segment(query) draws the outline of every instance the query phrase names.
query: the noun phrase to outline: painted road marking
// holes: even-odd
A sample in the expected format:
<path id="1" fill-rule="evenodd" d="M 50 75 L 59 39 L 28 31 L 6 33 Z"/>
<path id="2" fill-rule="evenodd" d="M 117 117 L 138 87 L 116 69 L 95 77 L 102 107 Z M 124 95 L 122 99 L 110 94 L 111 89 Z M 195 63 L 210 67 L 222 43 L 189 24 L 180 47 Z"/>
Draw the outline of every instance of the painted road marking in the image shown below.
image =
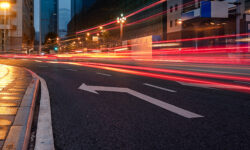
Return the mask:
<path id="1" fill-rule="evenodd" d="M 81 90 L 87 91 L 92 93 L 99 94 L 97 91 L 115 92 L 127 93 L 136 97 L 140 99 L 148 102 L 155 105 L 160 107 L 171 112 L 190 119 L 193 118 L 198 118 L 205 117 L 200 115 L 189 111 L 175 106 L 159 100 L 133 90 L 127 88 L 115 87 L 94 86 L 89 86 L 83 83 L 79 88 Z"/>
<path id="2" fill-rule="evenodd" d="M 35 150 L 55 150 L 54 146 L 54 142 L 52 125 L 51 112 L 50 99 L 49 92 L 46 81 L 33 72 L 27 69 L 33 76 L 35 76 L 40 79 L 41 85 L 41 92 L 40 103 L 38 119 L 37 128 L 36 138 L 35 145 Z"/>
<path id="3" fill-rule="evenodd" d="M 178 83 L 185 86 L 191 86 L 195 87 L 206 88 L 210 89 L 214 87 L 213 85 L 204 84 L 192 83 L 178 82 L 176 83 Z"/>
<path id="4" fill-rule="evenodd" d="M 176 91 L 174 90 L 169 89 L 157 86 L 151 84 L 145 83 L 144 84 L 144 85 L 158 89 L 163 90 L 169 92 L 176 93 Z"/>
<path id="5" fill-rule="evenodd" d="M 243 75 L 250 75 L 250 74 L 246 73 L 239 73 L 235 72 L 223 71 L 207 70 L 203 68 L 201 69 L 192 69 L 182 68 L 180 69 L 191 71 L 201 72 L 205 72 L 206 74 L 206 72 L 211 73 L 215 73 L 228 74 Z"/>
<path id="6" fill-rule="evenodd" d="M 109 76 L 109 77 L 113 75 L 102 73 L 97 72 L 96 74 L 105 76 Z"/>

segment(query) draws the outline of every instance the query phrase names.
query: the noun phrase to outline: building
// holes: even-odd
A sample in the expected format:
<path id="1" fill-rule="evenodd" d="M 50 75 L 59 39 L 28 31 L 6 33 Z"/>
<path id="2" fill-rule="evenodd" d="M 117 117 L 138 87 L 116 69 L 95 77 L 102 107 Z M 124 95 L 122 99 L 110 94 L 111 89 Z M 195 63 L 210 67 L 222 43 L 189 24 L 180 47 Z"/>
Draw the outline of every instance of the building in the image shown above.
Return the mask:
<path id="1" fill-rule="evenodd" d="M 71 18 L 80 13 L 82 10 L 84 6 L 84 5 L 86 2 L 85 1 L 87 0 L 71 0 Z"/>
<path id="2" fill-rule="evenodd" d="M 79 31 L 79 27 L 80 25 L 78 24 L 82 24 L 82 16 L 85 16 L 90 7 L 94 4 L 95 4 L 96 0 L 71 0 L 71 20 L 70 20 L 68 29 L 69 33 L 72 33 L 77 31 L 78 29 Z"/>
<path id="3" fill-rule="evenodd" d="M 72 30 L 75 31 L 77 27 L 77 22 L 79 22 L 79 18 L 76 16 L 81 13 L 82 9 L 84 8 L 85 0 L 71 0 L 71 16 L 70 25 Z"/>
<path id="4" fill-rule="evenodd" d="M 40 2 L 41 14 L 40 18 L 41 24 L 41 33 L 42 43 L 44 43 L 46 35 L 51 32 L 57 34 L 58 32 L 58 0 L 41 0 Z"/>
<path id="5" fill-rule="evenodd" d="M 243 32 L 250 32 L 250 0 L 245 0 L 244 3 L 245 1 L 244 5 L 244 9 L 243 7 L 244 12 L 243 21 L 244 19 L 243 23 L 244 21 L 243 30 L 244 28 Z"/>
<path id="6" fill-rule="evenodd" d="M 60 10 L 59 8 L 59 22 L 58 20 L 59 24 L 59 36 L 62 37 L 66 36 L 67 34 L 67 25 L 69 22 L 71 18 L 70 10 L 65 8 L 61 8 Z"/>
<path id="7" fill-rule="evenodd" d="M 184 39 L 189 38 L 204 37 L 220 35 L 236 34 L 248 32 L 246 28 L 247 28 L 246 19 L 245 6 L 247 6 L 247 1 L 243 0 L 227 0 L 221 1 L 217 0 L 213 1 L 206 1 L 202 0 L 197 2 L 197 5 L 193 5 L 192 7 L 188 7 L 182 11 L 182 22 L 181 38 Z M 205 40 L 198 41 L 194 41 L 193 44 L 189 43 L 190 44 L 195 47 L 208 45 L 212 46 L 224 44 L 226 45 L 230 44 L 234 44 L 235 39 L 230 39 L 224 38 L 218 40 L 214 39 L 203 41 Z M 192 0 L 183 0 L 183 4 L 190 2 Z M 188 43 L 186 41 L 184 45 Z M 239 12 L 236 10 L 239 9 Z M 239 21 L 236 20 L 239 18 Z M 240 2 L 240 6 L 239 3 L 237 3 Z"/>
<path id="8" fill-rule="evenodd" d="M 0 36 L 0 41 L 1 45 L 0 50 L 2 51 L 4 50 L 8 52 L 12 52 L 16 51 L 20 52 L 28 50 L 33 48 L 34 37 L 35 33 L 34 28 L 34 23 L 33 4 L 33 0 L 25 0 L 27 1 L 19 0 L 15 0 L 9 1 L 11 3 L 11 7 L 4 12 L 4 10 L 0 10 Z M 4 38 L 4 35 L 6 35 L 6 38 Z"/>
<path id="9" fill-rule="evenodd" d="M 159 1 L 157 0 L 135 0 L 137 1 L 131 0 L 112 0 L 106 1 L 98 0 L 100 1 L 96 1 L 96 3 L 92 3 L 92 5 L 89 3 L 86 8 L 77 15 L 74 16 L 70 22 L 68 26 L 69 35 L 70 34 L 72 34 L 83 29 L 86 29 L 90 27 L 95 26 L 99 24 L 103 24 L 105 22 L 116 19 L 121 13 L 128 14 L 134 11 L 144 7 L 150 4 Z M 143 24 L 139 24 L 135 27 L 131 27 L 124 30 L 133 30 L 137 32 L 139 34 L 135 34 L 140 37 L 145 35 L 145 33 L 150 34 L 155 34 L 159 31 L 160 34 L 162 34 L 162 31 L 158 30 L 160 28 L 161 30 L 166 29 L 162 27 L 166 24 L 164 20 L 161 20 L 165 17 L 159 16 L 157 19 L 152 22 L 146 22 L 148 23 L 147 28 L 151 28 L 146 32 Z M 137 19 L 141 19 L 144 17 L 146 17 L 156 13 L 160 13 L 166 9 L 166 3 L 159 5 L 149 10 L 134 16 L 128 21 L 136 21 Z M 133 32 L 124 32 L 124 37 L 125 39 L 130 38 L 134 35 Z M 87 9 L 91 7 L 89 6 L 92 6 L 90 10 Z M 157 26 L 153 26 L 155 25 L 157 21 Z M 144 29 L 143 31 L 142 26 Z"/>
<path id="10" fill-rule="evenodd" d="M 126 23 L 127 24 L 138 22 L 139 23 L 133 24 L 135 25 L 125 27 L 124 30 L 124 40 L 128 40 L 147 36 L 152 36 L 156 35 L 162 37 L 160 38 L 166 40 L 166 35 L 167 29 L 166 25 L 167 21 L 167 17 L 166 13 L 161 13 L 167 11 L 167 4 L 168 3 L 164 2 L 160 4 L 142 12 L 133 16 L 129 18 L 128 19 Z M 132 1 L 134 0 L 128 0 L 121 2 L 121 8 L 125 8 L 124 11 L 127 14 L 143 8 L 149 5 L 158 1 L 159 0 L 139 0 L 135 2 Z M 144 21 L 140 21 L 146 19 L 144 18 L 149 18 Z M 151 16 L 156 16 L 152 18 Z"/>

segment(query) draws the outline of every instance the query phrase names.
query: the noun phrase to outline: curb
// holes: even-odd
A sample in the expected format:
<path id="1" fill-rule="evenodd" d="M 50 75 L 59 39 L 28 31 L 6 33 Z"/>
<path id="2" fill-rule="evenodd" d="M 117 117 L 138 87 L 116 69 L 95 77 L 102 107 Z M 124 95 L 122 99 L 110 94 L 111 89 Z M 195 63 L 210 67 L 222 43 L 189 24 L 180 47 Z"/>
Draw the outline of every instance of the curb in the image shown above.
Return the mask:
<path id="1" fill-rule="evenodd" d="M 35 150 L 55 150 L 54 143 L 53 133 L 52 126 L 51 112 L 50 101 L 49 93 L 47 85 L 45 80 L 37 75 L 37 74 L 28 69 L 25 69 L 28 71 L 34 76 L 40 80 L 41 84 L 41 95 L 39 111 L 37 127 L 36 133 Z"/>
<path id="2" fill-rule="evenodd" d="M 5 141 L 3 148 L 3 150 L 14 150 L 12 149 L 19 150 L 26 150 L 28 147 L 30 136 L 31 127 L 32 125 L 34 112 L 35 108 L 36 98 L 38 93 L 39 83 L 39 78 L 36 77 L 32 74 L 33 77 L 23 97 L 21 104 L 19 108 L 12 126 L 11 127 L 8 135 Z"/>

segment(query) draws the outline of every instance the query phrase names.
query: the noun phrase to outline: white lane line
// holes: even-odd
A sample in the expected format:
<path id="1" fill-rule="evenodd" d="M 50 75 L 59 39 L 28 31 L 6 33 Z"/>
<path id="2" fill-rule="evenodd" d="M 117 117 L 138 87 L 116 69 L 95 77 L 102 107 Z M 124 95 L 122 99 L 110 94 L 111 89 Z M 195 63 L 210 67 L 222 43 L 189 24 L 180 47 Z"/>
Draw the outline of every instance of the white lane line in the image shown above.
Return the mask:
<path id="1" fill-rule="evenodd" d="M 51 114 L 50 99 L 48 88 L 46 82 L 43 78 L 40 77 L 41 85 L 41 96 L 39 114 L 37 128 L 36 139 L 35 150 L 45 149 L 50 150 L 54 150 L 54 142 L 52 126 Z"/>
<path id="2" fill-rule="evenodd" d="M 30 70 L 26 69 L 39 79 L 41 84 L 41 92 L 40 103 L 38 119 L 36 135 L 35 147 L 34 150 L 55 150 L 54 143 L 53 131 L 52 126 L 51 112 L 50 99 L 49 92 L 46 81 L 35 73 Z"/>
<path id="3" fill-rule="evenodd" d="M 63 69 L 67 71 L 72 71 L 76 72 L 78 70 L 72 69 Z"/>
<path id="4" fill-rule="evenodd" d="M 109 77 L 113 75 L 102 73 L 97 72 L 96 74 L 105 76 L 109 76 Z"/>
<path id="5" fill-rule="evenodd" d="M 250 74 L 246 73 L 239 73 L 235 72 L 221 71 L 210 70 L 200 69 L 194 69 L 180 68 L 182 69 L 190 71 L 203 72 L 215 73 L 228 74 L 243 75 L 250 75 Z"/>
<path id="6" fill-rule="evenodd" d="M 215 87 L 216 87 L 216 86 L 204 84 L 190 83 L 180 82 L 176 82 L 182 85 L 187 86 L 197 87 L 204 88 L 211 89 Z"/>
<path id="7" fill-rule="evenodd" d="M 176 93 L 177 91 L 165 88 L 153 85 L 148 83 L 144 83 L 144 85 L 158 89 L 163 90 L 169 92 Z"/>

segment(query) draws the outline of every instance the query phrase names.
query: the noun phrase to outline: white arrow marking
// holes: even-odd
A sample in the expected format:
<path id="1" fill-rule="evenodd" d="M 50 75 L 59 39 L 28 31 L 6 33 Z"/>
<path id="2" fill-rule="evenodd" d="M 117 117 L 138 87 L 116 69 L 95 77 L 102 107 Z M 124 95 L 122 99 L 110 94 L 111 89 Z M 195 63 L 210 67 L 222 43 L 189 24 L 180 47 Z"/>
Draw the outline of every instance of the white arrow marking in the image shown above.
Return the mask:
<path id="1" fill-rule="evenodd" d="M 100 94 L 96 91 L 116 92 L 127 93 L 132 95 L 138 98 L 143 100 L 160 107 L 164 109 L 179 115 L 184 117 L 187 118 L 197 118 L 204 117 L 200 115 L 189 111 L 164 102 L 146 95 L 135 91 L 127 88 L 113 87 L 95 86 L 89 86 L 85 84 L 82 84 L 79 88 L 79 89 L 97 94 Z"/>

